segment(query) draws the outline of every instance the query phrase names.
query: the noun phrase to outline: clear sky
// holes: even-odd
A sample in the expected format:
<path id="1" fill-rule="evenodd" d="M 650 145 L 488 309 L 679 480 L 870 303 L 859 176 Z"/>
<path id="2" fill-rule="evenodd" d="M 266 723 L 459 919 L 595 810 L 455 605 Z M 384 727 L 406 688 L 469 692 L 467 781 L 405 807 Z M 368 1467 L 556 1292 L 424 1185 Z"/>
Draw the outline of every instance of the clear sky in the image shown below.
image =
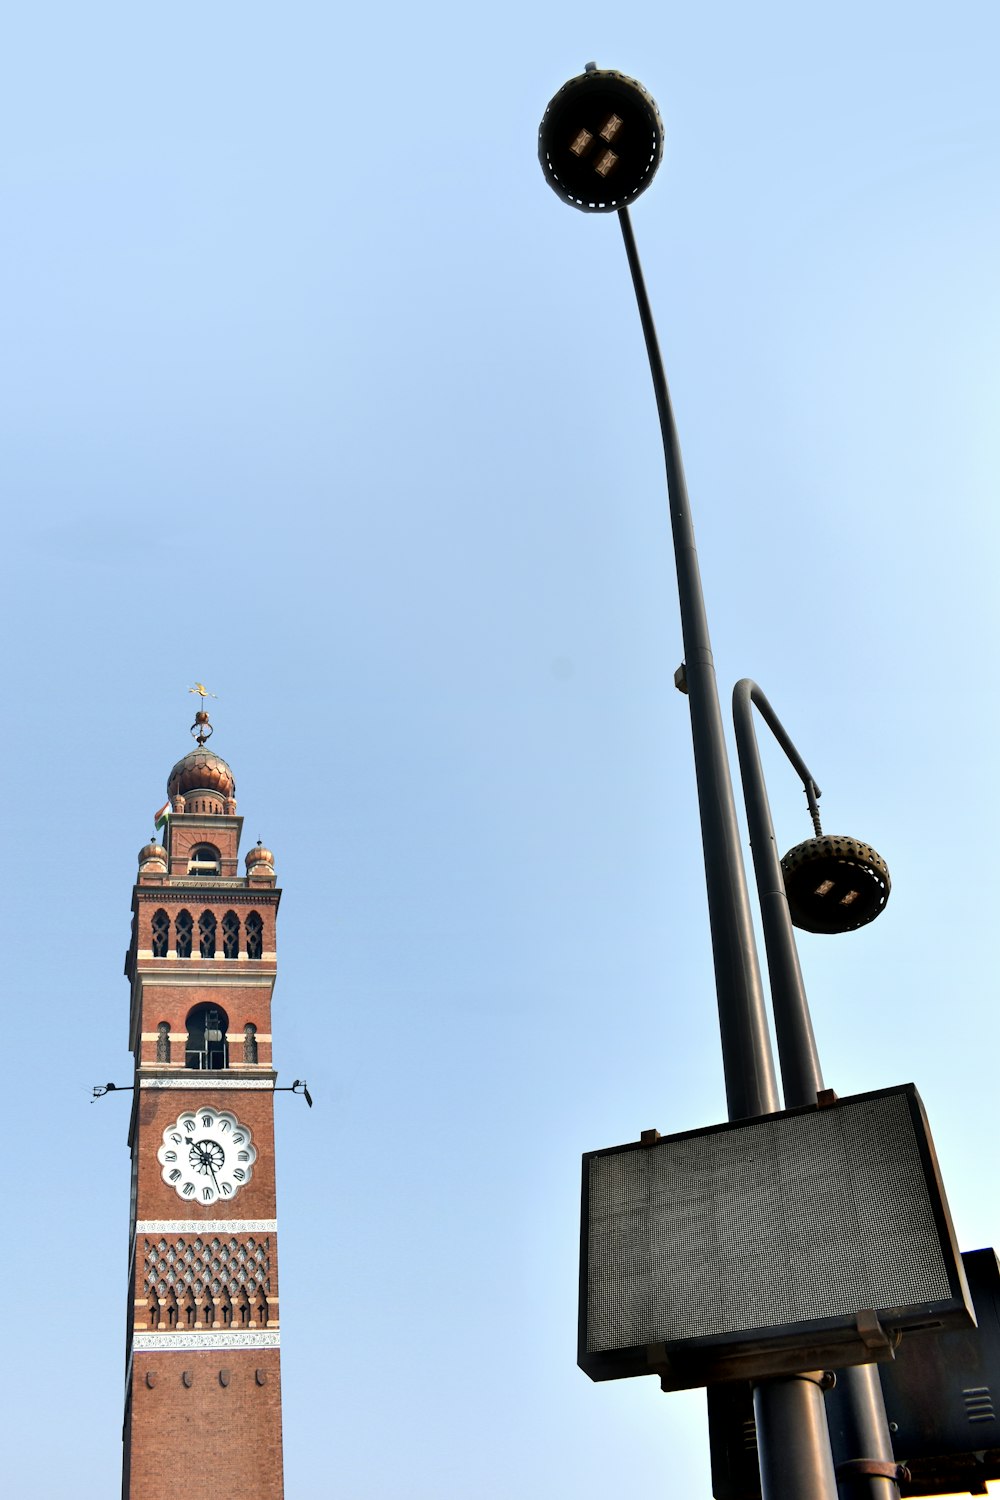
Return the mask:
<path id="1" fill-rule="evenodd" d="M 130 1080 L 124 955 L 136 858 L 188 736 L 196 677 L 217 693 L 214 747 L 233 764 L 247 841 L 271 846 L 283 890 L 274 1028 L 281 1082 L 307 1077 L 317 1105 L 277 1098 L 287 1495 L 336 1500 L 543 1500 L 710 1493 L 703 1393 L 663 1397 L 652 1380 L 594 1386 L 574 1367 L 580 1152 L 725 1117 L 686 701 L 671 685 L 681 649 L 655 409 L 617 223 L 564 208 L 545 186 L 536 159 L 536 126 L 549 96 L 591 58 L 642 78 L 664 113 L 666 160 L 633 215 L 676 404 L 724 702 L 738 677 L 759 679 L 822 784 L 826 829 L 868 839 L 889 861 L 894 889 L 884 917 L 857 935 L 800 944 L 827 1081 L 843 1094 L 914 1080 L 925 1098 L 962 1247 L 1000 1243 L 996 1173 L 998 476 L 1000 472 L 1000 11 L 990 2 L 614 4 L 336 6 L 305 0 L 161 6 L 38 2 L 6 17 L 0 75 L 0 485 L 5 503 L 7 1132 L 4 1411 L 21 1438 L 4 1461 L 10 1492 L 40 1500 L 107 1500 L 119 1483 L 128 1212 L 127 1096 L 87 1103 L 93 1083 Z M 781 846 L 811 832 L 794 774 L 764 749 Z"/>

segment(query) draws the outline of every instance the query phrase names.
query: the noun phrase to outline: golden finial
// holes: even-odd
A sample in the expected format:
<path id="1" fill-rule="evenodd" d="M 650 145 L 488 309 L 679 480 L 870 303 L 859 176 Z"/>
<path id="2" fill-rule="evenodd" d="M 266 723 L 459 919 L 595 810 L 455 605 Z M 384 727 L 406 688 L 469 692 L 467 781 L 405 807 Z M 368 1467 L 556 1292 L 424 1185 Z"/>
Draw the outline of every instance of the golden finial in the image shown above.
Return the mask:
<path id="1" fill-rule="evenodd" d="M 209 713 L 201 706 L 195 716 L 195 721 L 189 729 L 200 748 L 208 739 L 213 734 L 214 730 L 209 721 Z M 209 697 L 217 700 L 217 695 L 209 692 L 204 684 L 200 682 L 196 682 L 195 686 L 188 689 L 189 693 L 193 693 L 197 695 L 203 705 L 205 699 Z"/>

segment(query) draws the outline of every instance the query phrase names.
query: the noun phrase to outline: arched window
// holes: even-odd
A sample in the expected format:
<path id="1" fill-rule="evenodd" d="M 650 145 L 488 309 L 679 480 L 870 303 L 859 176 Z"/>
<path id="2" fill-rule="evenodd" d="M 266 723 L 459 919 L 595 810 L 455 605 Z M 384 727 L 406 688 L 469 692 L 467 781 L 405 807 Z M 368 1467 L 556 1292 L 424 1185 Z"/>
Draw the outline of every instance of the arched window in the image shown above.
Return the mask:
<path id="1" fill-rule="evenodd" d="M 263 925 L 261 916 L 257 912 L 251 911 L 246 918 L 246 950 L 248 959 L 260 959 L 262 955 L 262 929 Z"/>
<path id="2" fill-rule="evenodd" d="M 187 958 L 191 957 L 192 945 L 193 919 L 189 911 L 182 909 L 177 915 L 175 923 L 176 937 L 176 950 L 178 958 Z"/>
<path id="3" fill-rule="evenodd" d="M 247 1064 L 256 1064 L 258 1060 L 258 1049 L 256 1035 L 256 1026 L 252 1023 L 247 1023 L 244 1028 L 243 1061 Z"/>
<path id="4" fill-rule="evenodd" d="M 228 911 L 224 916 L 222 921 L 223 937 L 223 951 L 226 959 L 237 959 L 239 950 L 239 920 L 234 911 Z"/>
<path id="5" fill-rule="evenodd" d="M 205 909 L 200 916 L 198 927 L 200 956 L 204 958 L 214 958 L 216 949 L 216 931 L 217 925 L 215 915 L 210 911 Z"/>
<path id="6" fill-rule="evenodd" d="M 156 1062 L 170 1062 L 171 1053 L 169 1029 L 169 1022 L 163 1021 L 157 1025 Z"/>
<path id="7" fill-rule="evenodd" d="M 189 855 L 188 874 L 208 878 L 217 877 L 220 873 L 220 854 L 218 849 L 210 844 L 200 844 L 193 847 Z"/>
<path id="8" fill-rule="evenodd" d="M 187 1020 L 188 1034 L 184 1065 L 189 1069 L 206 1070 L 227 1068 L 229 1064 L 227 1035 L 228 1017 L 219 1006 L 204 1003 L 195 1007 L 189 1014 Z"/>
<path id="9" fill-rule="evenodd" d="M 166 957 L 168 952 L 170 924 L 168 914 L 161 908 L 155 911 L 152 918 L 152 951 L 153 957 Z"/>

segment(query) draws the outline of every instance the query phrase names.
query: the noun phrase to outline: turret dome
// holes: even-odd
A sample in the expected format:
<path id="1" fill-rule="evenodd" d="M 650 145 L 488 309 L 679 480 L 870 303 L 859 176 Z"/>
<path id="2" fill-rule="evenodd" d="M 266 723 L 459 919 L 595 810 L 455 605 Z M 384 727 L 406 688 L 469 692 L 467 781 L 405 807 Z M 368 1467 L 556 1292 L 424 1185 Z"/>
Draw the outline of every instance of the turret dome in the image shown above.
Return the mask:
<path id="1" fill-rule="evenodd" d="M 154 838 L 140 850 L 138 856 L 139 869 L 148 873 L 165 873 L 167 869 L 167 851 Z"/>
<path id="2" fill-rule="evenodd" d="M 245 858 L 246 868 L 249 873 L 274 874 L 274 855 L 270 850 L 263 846 L 262 842 L 258 841 L 257 845 L 248 852 Z M 263 868 L 255 870 L 258 866 Z"/>
<path id="3" fill-rule="evenodd" d="M 175 764 L 169 776 L 167 789 L 169 797 L 185 796 L 191 791 L 211 791 L 229 799 L 235 797 L 235 781 L 233 773 L 228 763 L 215 753 L 201 747 L 191 751 Z"/>

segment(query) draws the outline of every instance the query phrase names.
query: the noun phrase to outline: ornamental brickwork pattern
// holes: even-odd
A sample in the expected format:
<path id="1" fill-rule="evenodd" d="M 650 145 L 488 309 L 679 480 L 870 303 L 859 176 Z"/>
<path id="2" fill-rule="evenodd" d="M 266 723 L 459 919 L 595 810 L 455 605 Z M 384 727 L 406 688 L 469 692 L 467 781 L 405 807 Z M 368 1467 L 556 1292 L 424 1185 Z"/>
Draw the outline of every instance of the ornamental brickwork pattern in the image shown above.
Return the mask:
<path id="1" fill-rule="evenodd" d="M 146 1307 L 146 1318 L 137 1307 L 137 1325 L 164 1333 L 185 1329 L 260 1329 L 277 1326 L 276 1309 L 272 1303 L 271 1236 L 192 1236 L 142 1238 L 142 1286 Z"/>

